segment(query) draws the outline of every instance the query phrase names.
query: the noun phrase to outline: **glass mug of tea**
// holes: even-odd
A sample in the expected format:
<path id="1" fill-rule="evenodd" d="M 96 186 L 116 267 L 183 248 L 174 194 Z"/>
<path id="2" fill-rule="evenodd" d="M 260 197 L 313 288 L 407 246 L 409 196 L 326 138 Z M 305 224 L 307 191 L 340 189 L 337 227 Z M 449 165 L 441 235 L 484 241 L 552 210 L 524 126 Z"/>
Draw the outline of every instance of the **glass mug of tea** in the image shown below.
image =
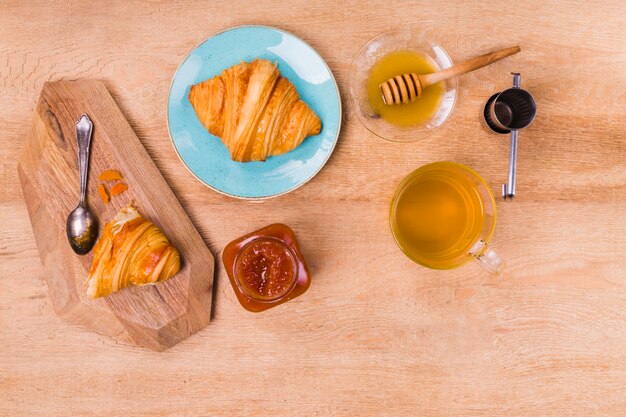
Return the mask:
<path id="1" fill-rule="evenodd" d="M 473 169 L 454 162 L 436 162 L 421 167 L 411 173 L 400 183 L 391 201 L 390 214 L 390 224 L 393 236 L 401 250 L 413 261 L 423 266 L 434 269 L 453 269 L 475 259 L 492 274 L 500 275 L 504 267 L 503 261 L 488 245 L 495 230 L 496 216 L 495 200 L 484 179 Z"/>

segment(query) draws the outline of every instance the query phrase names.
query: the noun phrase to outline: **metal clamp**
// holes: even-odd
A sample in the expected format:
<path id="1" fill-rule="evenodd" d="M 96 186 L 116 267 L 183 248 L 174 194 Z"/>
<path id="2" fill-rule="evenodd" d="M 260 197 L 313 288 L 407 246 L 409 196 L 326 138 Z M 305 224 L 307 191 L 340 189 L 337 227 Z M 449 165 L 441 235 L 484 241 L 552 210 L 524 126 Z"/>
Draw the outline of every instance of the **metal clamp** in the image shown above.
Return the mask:
<path id="1" fill-rule="evenodd" d="M 508 175 L 508 182 L 502 185 L 502 195 L 504 199 L 513 199 L 515 196 L 516 174 L 517 153 L 518 145 L 518 129 L 511 129 L 510 136 L 510 149 Z M 511 73 L 513 76 L 513 88 L 521 88 L 521 77 L 520 73 Z"/>

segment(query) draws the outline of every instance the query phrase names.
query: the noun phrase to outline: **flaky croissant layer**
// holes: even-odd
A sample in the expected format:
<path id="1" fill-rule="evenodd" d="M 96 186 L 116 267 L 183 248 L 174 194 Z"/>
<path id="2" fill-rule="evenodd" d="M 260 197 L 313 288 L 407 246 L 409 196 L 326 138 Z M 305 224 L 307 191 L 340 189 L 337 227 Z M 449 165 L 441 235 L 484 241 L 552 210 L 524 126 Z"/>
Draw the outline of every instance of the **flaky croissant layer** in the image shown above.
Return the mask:
<path id="1" fill-rule="evenodd" d="M 129 206 L 121 210 L 105 227 L 103 234 L 94 248 L 94 258 L 89 273 L 86 292 L 89 297 L 94 298 L 105 296 L 131 285 L 140 285 L 153 284 L 167 280 L 176 274 L 180 268 L 180 255 L 176 248 L 172 246 L 167 238 L 155 224 L 146 219 L 133 207 Z"/>
<path id="2" fill-rule="evenodd" d="M 243 62 L 223 71 L 220 75 L 192 86 L 188 97 L 200 121 L 210 133 L 220 138 L 229 151 L 233 160 L 241 162 L 264 161 L 268 156 L 279 155 L 297 148 L 307 136 L 320 134 L 322 122 L 312 109 L 301 100 L 293 84 L 281 75 L 275 64 L 267 60 L 257 59 L 249 63 Z"/>

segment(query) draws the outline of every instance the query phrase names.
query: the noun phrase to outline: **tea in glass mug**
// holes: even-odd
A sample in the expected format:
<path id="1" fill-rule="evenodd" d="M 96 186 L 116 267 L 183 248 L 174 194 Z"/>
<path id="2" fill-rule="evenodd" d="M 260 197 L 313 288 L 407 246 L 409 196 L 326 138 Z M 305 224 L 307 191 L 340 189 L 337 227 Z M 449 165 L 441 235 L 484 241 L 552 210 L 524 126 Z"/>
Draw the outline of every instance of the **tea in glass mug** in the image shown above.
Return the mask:
<path id="1" fill-rule="evenodd" d="M 398 187 L 391 201 L 390 214 L 390 224 L 393 236 L 401 250 L 416 263 L 434 269 L 450 269 L 458 267 L 473 259 L 478 260 L 490 273 L 501 274 L 504 264 L 499 256 L 488 246 L 495 229 L 496 217 L 495 200 L 484 179 L 474 170 L 466 166 L 452 162 L 437 162 L 420 167 L 407 176 Z"/>

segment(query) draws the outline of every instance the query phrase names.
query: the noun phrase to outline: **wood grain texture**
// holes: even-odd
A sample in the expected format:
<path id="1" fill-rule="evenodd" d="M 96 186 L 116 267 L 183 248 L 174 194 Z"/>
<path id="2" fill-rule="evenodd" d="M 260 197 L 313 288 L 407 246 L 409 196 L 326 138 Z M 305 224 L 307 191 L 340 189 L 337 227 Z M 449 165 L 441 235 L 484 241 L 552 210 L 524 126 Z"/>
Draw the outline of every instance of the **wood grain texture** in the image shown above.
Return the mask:
<path id="1" fill-rule="evenodd" d="M 226 2 L 1 2 L 0 16 L 0 265 L 0 415 L 232 416 L 239 415 L 311 416 L 625 416 L 626 412 L 626 100 L 624 1 L 488 2 L 473 0 L 405 3 L 398 1 L 336 2 L 233 0 Z M 17 176 L 17 159 L 23 149 L 37 98 L 45 80 L 101 78 L 212 251 L 217 254 L 231 239 L 271 223 L 284 222 L 295 230 L 312 273 L 312 286 L 302 297 L 258 315 L 245 312 L 238 304 L 218 261 L 214 318 L 208 327 L 161 354 L 130 347 L 69 324 L 53 314 Z M 309 184 L 287 195 L 260 203 L 238 201 L 210 192 L 187 172 L 171 147 L 165 120 L 166 99 L 172 74 L 187 52 L 211 33 L 231 26 L 252 23 L 274 25 L 302 37 L 322 54 L 337 78 L 346 111 L 341 137 L 328 164 Z M 396 247 L 387 227 L 388 202 L 396 185 L 410 171 L 428 162 L 451 159 L 476 168 L 496 192 L 506 179 L 509 141 L 484 131 L 478 119 L 488 96 L 510 85 L 510 71 L 521 71 L 524 85 L 537 99 L 538 115 L 532 126 L 520 134 L 517 197 L 513 203 L 498 201 L 499 217 L 493 244 L 508 264 L 507 276 L 496 281 L 474 265 L 450 272 L 430 271 L 412 264 Z M 423 141 L 409 144 L 385 143 L 367 132 L 347 104 L 347 73 L 354 54 L 367 40 L 380 32 L 413 25 L 441 43 L 457 63 L 486 51 L 519 44 L 523 52 L 460 78 L 459 101 L 448 124 Z"/>
<path id="2" fill-rule="evenodd" d="M 17 168 L 52 303 L 56 313 L 70 321 L 113 337 L 117 340 L 160 351 L 170 347 L 206 326 L 210 320 L 213 283 L 214 259 L 181 206 L 102 83 L 94 80 L 48 82 L 44 84 L 34 115 L 33 125 Z M 87 190 L 87 202 L 99 225 L 99 236 L 103 233 L 104 227 L 122 208 L 132 204 L 159 227 L 181 254 L 182 268 L 176 276 L 159 285 L 128 288 L 108 296 L 92 300 L 85 294 L 85 282 L 94 257 L 93 252 L 83 256 L 77 256 L 66 242 L 65 225 L 68 214 L 77 204 L 78 176 L 76 122 L 81 114 L 88 114 L 95 126 L 91 144 L 90 175 Z M 98 174 L 112 168 L 119 170 L 130 188 L 106 204 L 97 196 Z"/>

